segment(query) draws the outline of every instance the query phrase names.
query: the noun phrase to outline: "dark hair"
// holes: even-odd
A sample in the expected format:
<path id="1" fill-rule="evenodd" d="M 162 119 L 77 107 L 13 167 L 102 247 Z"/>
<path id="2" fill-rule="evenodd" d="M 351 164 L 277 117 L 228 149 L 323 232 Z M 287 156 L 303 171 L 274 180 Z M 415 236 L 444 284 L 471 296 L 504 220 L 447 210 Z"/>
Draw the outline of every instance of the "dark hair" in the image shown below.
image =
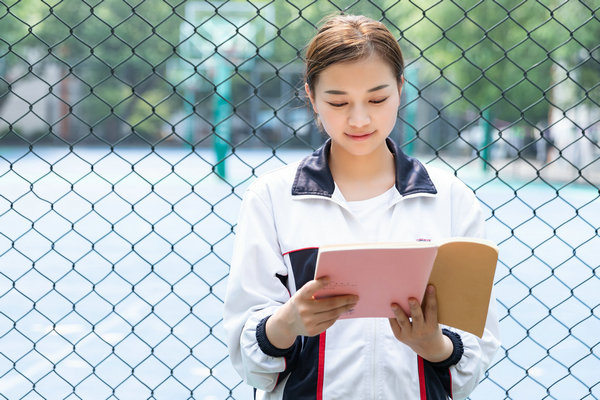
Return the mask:
<path id="1" fill-rule="evenodd" d="M 404 62 L 401 50 L 395 38 L 383 23 L 364 16 L 346 15 L 336 15 L 326 20 L 308 45 L 306 55 L 305 81 L 312 92 L 318 79 L 319 73 L 329 66 L 335 63 L 357 61 L 375 54 L 379 55 L 382 59 L 390 64 L 398 82 L 401 81 L 404 68 Z"/>

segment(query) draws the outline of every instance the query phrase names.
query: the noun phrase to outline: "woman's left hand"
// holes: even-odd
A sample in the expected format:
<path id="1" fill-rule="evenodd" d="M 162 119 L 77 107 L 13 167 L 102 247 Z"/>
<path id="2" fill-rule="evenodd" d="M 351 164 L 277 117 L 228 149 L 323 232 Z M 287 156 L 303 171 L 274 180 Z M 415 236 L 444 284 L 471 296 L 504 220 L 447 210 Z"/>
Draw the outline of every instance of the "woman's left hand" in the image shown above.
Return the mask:
<path id="1" fill-rule="evenodd" d="M 437 315 L 437 303 L 436 294 L 434 286 L 430 285 L 427 288 L 422 308 L 418 301 L 413 298 L 409 299 L 410 315 L 410 319 L 398 304 L 391 304 L 396 318 L 389 318 L 391 328 L 396 338 L 410 347 L 423 358 L 431 362 L 440 362 L 446 360 L 453 353 L 453 345 L 451 341 L 447 336 L 443 334 L 438 322 Z"/>

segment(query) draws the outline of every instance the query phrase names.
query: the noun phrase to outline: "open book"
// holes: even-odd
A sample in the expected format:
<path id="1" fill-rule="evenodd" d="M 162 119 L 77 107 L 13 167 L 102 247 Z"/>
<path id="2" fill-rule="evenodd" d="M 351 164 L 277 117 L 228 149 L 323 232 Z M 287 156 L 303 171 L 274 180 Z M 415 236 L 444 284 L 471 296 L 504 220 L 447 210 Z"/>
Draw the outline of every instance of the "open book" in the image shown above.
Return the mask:
<path id="1" fill-rule="evenodd" d="M 391 303 L 397 303 L 409 314 L 408 298 L 413 297 L 422 302 L 427 284 L 432 284 L 436 287 L 438 306 L 438 322 L 482 337 L 484 330 L 498 256 L 498 247 L 490 241 L 472 238 L 455 238 L 438 242 L 387 243 L 332 245 L 320 247 L 318 255 L 315 278 L 329 276 L 331 282 L 314 296 L 318 298 L 341 294 L 356 294 L 360 297 L 356 307 L 339 318 L 382 317 L 394 317 L 391 307 Z"/>

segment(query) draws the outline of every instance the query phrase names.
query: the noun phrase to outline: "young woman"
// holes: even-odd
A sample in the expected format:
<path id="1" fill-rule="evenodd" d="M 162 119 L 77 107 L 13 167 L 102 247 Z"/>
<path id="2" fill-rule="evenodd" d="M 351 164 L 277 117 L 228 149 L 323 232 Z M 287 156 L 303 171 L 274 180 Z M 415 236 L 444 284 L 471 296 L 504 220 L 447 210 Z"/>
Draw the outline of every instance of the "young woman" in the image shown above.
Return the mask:
<path id="1" fill-rule="evenodd" d="M 410 299 L 410 318 L 396 304 L 390 304 L 397 318 L 336 319 L 361 300 L 351 295 L 315 300 L 312 295 L 327 283 L 327 279 L 313 280 L 318 247 L 327 244 L 392 241 L 436 240 L 450 237 L 483 235 L 483 220 L 478 201 L 470 190 L 455 177 L 406 156 L 388 137 L 396 121 L 403 81 L 403 57 L 396 40 L 383 24 L 362 16 L 336 16 L 326 22 L 308 46 L 306 57 L 306 91 L 319 123 L 329 137 L 323 147 L 301 161 L 264 175 L 254 182 L 244 196 L 238 222 L 224 315 L 231 361 L 244 380 L 256 389 L 258 399 L 439 399 L 467 397 L 479 382 L 498 348 L 498 324 L 492 299 L 483 338 L 438 325 L 435 288 L 427 288 L 423 307 L 414 299 Z"/>

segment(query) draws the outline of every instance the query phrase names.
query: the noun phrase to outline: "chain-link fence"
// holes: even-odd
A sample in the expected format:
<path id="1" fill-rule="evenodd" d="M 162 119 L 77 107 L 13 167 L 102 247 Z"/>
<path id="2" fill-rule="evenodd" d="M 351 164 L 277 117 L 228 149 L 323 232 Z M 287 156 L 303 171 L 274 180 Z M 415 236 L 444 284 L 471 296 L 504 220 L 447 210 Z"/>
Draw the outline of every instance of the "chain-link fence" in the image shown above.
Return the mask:
<path id="1" fill-rule="evenodd" d="M 408 153 L 451 170 L 473 189 L 487 210 L 487 235 L 501 246 L 495 285 L 504 345 L 472 399 L 595 399 L 600 397 L 600 271 L 599 267 L 600 184 L 600 0 L 293 1 L 77 0 L 5 0 L 0 2 L 0 397 L 10 399 L 248 399 L 253 395 L 231 368 L 224 342 L 221 313 L 239 199 L 248 183 L 259 173 L 300 158 L 323 141 L 304 102 L 302 87 L 303 49 L 323 15 L 343 11 L 381 19 L 398 38 L 407 60 L 406 79 L 398 124 L 392 134 Z"/>

